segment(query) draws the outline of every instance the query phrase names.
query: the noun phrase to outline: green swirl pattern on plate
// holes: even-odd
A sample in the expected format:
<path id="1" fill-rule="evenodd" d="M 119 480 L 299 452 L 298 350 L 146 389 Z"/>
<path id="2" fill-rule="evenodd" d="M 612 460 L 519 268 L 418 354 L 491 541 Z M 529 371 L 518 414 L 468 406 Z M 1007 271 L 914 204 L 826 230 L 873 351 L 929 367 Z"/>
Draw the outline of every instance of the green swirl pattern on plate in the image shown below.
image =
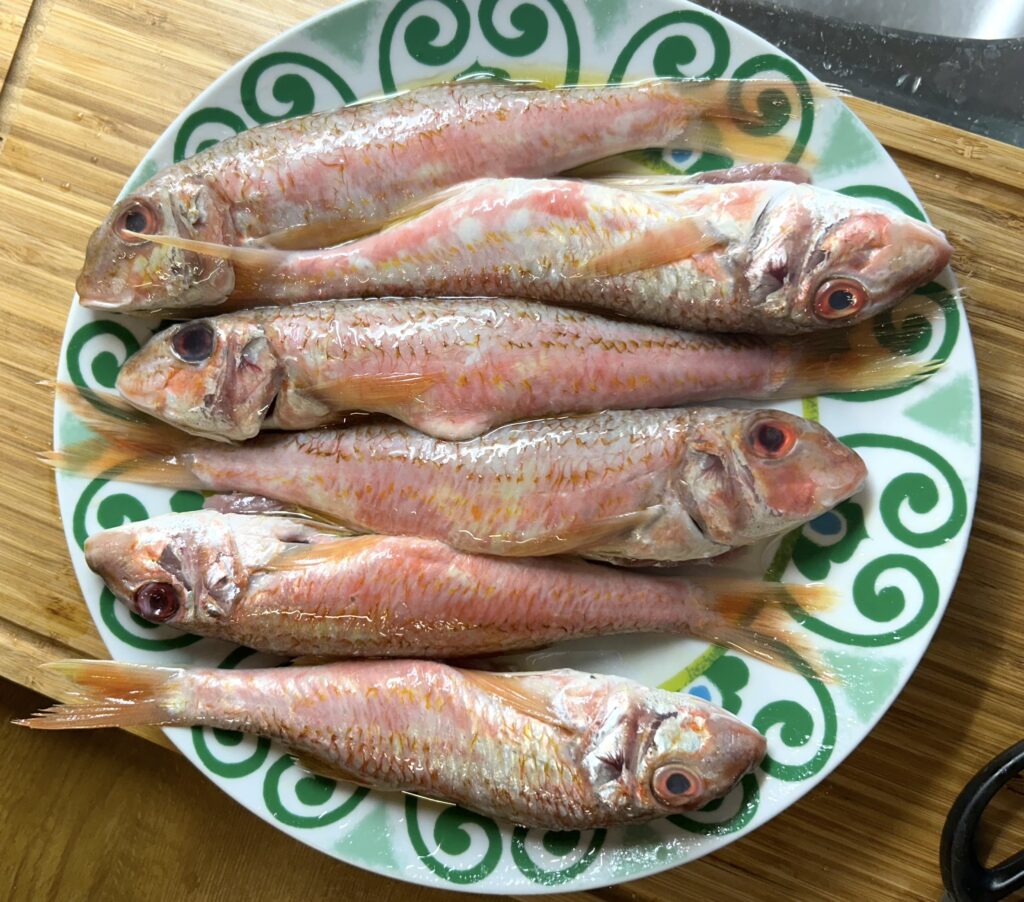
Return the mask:
<path id="1" fill-rule="evenodd" d="M 172 738 L 214 782 L 279 828 L 330 854 L 407 880 L 483 892 L 574 891 L 652 873 L 716 849 L 776 814 L 824 776 L 856 746 L 917 664 L 949 596 L 967 536 L 978 465 L 977 386 L 966 321 L 953 284 L 945 279 L 922 288 L 914 300 L 876 320 L 873 333 L 882 345 L 944 366 L 919 384 L 865 394 L 825 396 L 783 406 L 838 428 L 870 463 L 869 490 L 783 539 L 774 550 L 766 580 L 825 580 L 844 596 L 838 609 L 810 614 L 792 603 L 788 612 L 820 645 L 828 660 L 845 660 L 844 685 L 773 669 L 722 649 L 677 640 L 643 653 L 610 642 L 605 668 L 715 701 L 768 733 L 769 757 L 722 801 L 645 827 L 580 833 L 530 831 L 422 799 L 375 793 L 304 772 L 280 745 L 224 730 L 172 730 Z M 479 74 L 615 84 L 649 76 L 737 79 L 731 100 L 759 117 L 745 127 L 752 140 L 770 141 L 787 160 L 819 160 L 818 183 L 924 218 L 903 176 L 851 114 L 814 102 L 806 72 L 772 47 L 717 16 L 681 0 L 652 0 L 637 8 L 608 0 L 355 0 L 267 45 L 207 91 L 157 143 L 128 183 L 134 187 L 154 172 L 253 126 L 394 91 L 410 83 Z M 90 577 L 81 584 L 97 626 L 116 655 L 126 660 L 225 667 L 255 666 L 253 654 L 143 622 Z M 79 572 L 85 573 L 80 547 L 91 532 L 170 510 L 195 509 L 200 495 L 134 486 L 107 475 L 89 480 L 58 476 L 58 494 Z M 76 308 L 69 318 L 58 378 L 77 385 L 91 403 L 103 404 L 89 390 L 112 388 L 120 365 L 153 331 L 150 322 L 98 316 Z M 730 155 L 672 149 L 640 151 L 628 156 L 655 172 L 701 171 L 732 165 Z M 71 431 L 68 411 L 57 404 L 57 447 Z M 856 704 L 848 689 L 860 680 Z M 767 76 L 782 88 L 758 85 Z"/>

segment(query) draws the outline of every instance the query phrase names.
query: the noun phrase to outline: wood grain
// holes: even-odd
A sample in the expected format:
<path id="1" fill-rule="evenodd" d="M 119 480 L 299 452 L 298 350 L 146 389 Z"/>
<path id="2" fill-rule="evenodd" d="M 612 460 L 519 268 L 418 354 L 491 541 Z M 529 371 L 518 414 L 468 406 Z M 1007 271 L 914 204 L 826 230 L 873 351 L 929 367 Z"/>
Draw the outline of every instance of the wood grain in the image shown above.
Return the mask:
<path id="1" fill-rule="evenodd" d="M 1024 508 L 1019 410 L 1024 392 L 1024 151 L 855 99 L 849 103 L 890 149 L 937 225 L 947 231 L 957 250 L 954 263 L 966 289 L 982 384 L 984 451 L 976 521 L 961 580 L 929 652 L 898 701 L 869 737 L 823 785 L 751 836 L 683 869 L 593 893 L 555 898 L 654 901 L 684 898 L 835 899 L 936 899 L 940 892 L 936 850 L 945 813 L 960 787 L 992 754 L 1020 738 L 1020 712 L 1024 706 L 1024 606 L 1018 601 L 1024 568 L 1020 513 Z M 0 100 L 0 276 L 5 302 L 0 339 L 0 392 L 7 403 L 0 439 L 0 511 L 4 528 L 0 556 L 0 675 L 48 693 L 60 693 L 36 665 L 57 656 L 105 654 L 81 600 L 61 531 L 51 476 L 32 456 L 51 443 L 52 397 L 37 381 L 53 375 L 71 291 L 88 235 L 156 136 L 190 99 L 242 55 L 325 5 L 311 0 L 175 0 L 34 0 L 29 21 L 33 33 L 19 43 L 7 26 L 30 3 L 5 0 L 0 18 L 0 62 L 17 43 L 19 52 Z M 37 705 L 25 692 L 8 687 L 0 741 L 19 780 L 0 783 L 4 835 L 17 837 L 0 852 L 0 875 L 16 874 L 4 898 L 326 898 L 340 890 L 353 899 L 436 898 L 319 857 L 243 812 L 176 756 L 125 735 L 35 736 L 6 723 Z M 997 844 L 1004 852 L 1024 845 L 1024 822 L 1007 822 Z M 104 867 L 114 849 L 129 856 L 115 867 Z"/>
<path id="2" fill-rule="evenodd" d="M 0 10 L 0 88 L 4 84 L 27 18 L 32 4 L 32 0 L 6 0 Z"/>

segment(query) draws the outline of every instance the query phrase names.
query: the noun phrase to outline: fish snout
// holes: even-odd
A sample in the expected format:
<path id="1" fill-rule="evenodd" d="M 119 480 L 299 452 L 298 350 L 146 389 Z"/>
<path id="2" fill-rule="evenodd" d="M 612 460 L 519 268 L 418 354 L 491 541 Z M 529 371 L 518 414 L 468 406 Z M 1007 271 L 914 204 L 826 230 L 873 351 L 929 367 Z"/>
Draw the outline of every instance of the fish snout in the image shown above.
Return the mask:
<path id="1" fill-rule="evenodd" d="M 862 486 L 868 475 L 867 465 L 857 452 L 830 435 L 823 437 L 822 459 L 823 463 L 817 472 L 817 488 L 816 507 L 821 510 L 829 510 L 856 493 Z"/>
<path id="2" fill-rule="evenodd" d="M 713 776 L 706 780 L 706 792 L 709 800 L 725 794 L 739 780 L 747 774 L 753 772 L 764 758 L 767 748 L 766 738 L 760 732 L 727 712 L 712 714 L 707 723 L 709 753 L 706 758 Z"/>
<path id="3" fill-rule="evenodd" d="M 945 269 L 950 261 L 953 249 L 945 235 L 933 226 L 915 219 L 907 218 L 893 224 L 891 228 L 891 242 L 901 260 L 894 268 L 905 273 L 900 289 L 902 294 L 907 294 L 917 287 L 931 281 Z"/>

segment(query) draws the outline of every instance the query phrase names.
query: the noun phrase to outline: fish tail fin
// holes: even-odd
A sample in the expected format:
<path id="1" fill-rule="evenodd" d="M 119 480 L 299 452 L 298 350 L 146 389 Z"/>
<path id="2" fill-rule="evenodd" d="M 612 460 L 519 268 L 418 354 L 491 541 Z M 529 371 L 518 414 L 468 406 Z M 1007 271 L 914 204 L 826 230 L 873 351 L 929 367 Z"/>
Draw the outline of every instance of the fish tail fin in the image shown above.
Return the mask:
<path id="1" fill-rule="evenodd" d="M 777 112 L 787 112 L 800 106 L 801 100 L 823 101 L 847 95 L 848 91 L 839 85 L 816 81 L 810 81 L 799 85 L 786 78 L 730 79 L 729 78 L 699 80 L 685 79 L 669 79 L 670 83 L 686 101 L 696 104 L 706 118 L 717 118 L 757 125 L 763 125 L 766 118 Z"/>
<path id="2" fill-rule="evenodd" d="M 745 130 L 743 121 L 738 122 L 728 117 L 710 117 L 696 122 L 680 136 L 678 146 L 690 150 L 718 155 L 757 164 L 774 162 L 786 159 L 792 150 L 793 138 L 780 134 L 758 135 Z M 814 166 L 817 158 L 809 151 L 805 149 L 800 158 L 801 167 Z"/>
<path id="3" fill-rule="evenodd" d="M 789 611 L 798 607 L 809 614 L 829 610 L 839 600 L 835 590 L 822 584 L 795 585 L 749 580 L 720 579 L 703 584 L 710 598 L 708 617 L 695 628 L 691 623 L 687 629 L 691 634 L 718 645 L 734 649 L 778 667 L 818 678 L 828 682 L 835 682 L 836 678 L 823 662 L 808 633 L 796 630 Z"/>
<path id="4" fill-rule="evenodd" d="M 48 669 L 60 673 L 76 685 L 78 698 L 68 703 L 48 707 L 14 723 L 35 729 L 73 729 L 151 725 L 169 725 L 181 722 L 183 708 L 182 679 L 184 672 L 179 669 L 109 661 L 83 660 L 67 660 L 42 665 Z"/>
<path id="5" fill-rule="evenodd" d="M 679 90 L 687 102 L 696 104 L 700 113 L 679 137 L 680 143 L 687 148 L 755 162 L 772 162 L 785 159 L 792 148 L 792 139 L 782 135 L 756 133 L 777 114 L 788 116 L 791 110 L 799 110 L 804 101 L 813 102 L 836 97 L 845 92 L 837 86 L 816 82 L 797 85 L 787 79 L 761 79 L 741 80 L 716 79 L 703 82 L 679 82 Z M 805 165 L 814 162 L 805 150 L 801 160 Z"/>
<path id="6" fill-rule="evenodd" d="M 59 451 L 49 451 L 39 454 L 39 459 L 51 467 L 94 478 L 100 475 L 173 488 L 198 490 L 205 487 L 190 471 L 186 458 L 188 452 L 212 444 L 181 431 L 128 407 L 118 399 L 107 394 L 88 390 L 83 394 L 74 386 L 63 384 L 57 386 L 58 395 L 78 418 L 99 436 L 84 440 Z"/>
<path id="7" fill-rule="evenodd" d="M 907 358 L 900 343 L 885 345 L 876 340 L 869 321 L 841 333 L 821 332 L 796 337 L 780 343 L 788 357 L 785 381 L 782 386 L 787 396 L 806 396 L 830 392 L 858 392 L 913 385 L 927 378 L 942 367 L 942 360 L 916 360 Z"/>

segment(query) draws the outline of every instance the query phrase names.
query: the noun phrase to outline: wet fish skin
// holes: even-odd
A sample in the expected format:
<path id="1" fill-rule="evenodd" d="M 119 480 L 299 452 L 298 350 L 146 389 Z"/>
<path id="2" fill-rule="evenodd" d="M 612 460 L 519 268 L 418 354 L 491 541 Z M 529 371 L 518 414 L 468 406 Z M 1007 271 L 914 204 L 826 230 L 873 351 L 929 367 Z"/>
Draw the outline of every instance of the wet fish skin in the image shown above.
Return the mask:
<path id="1" fill-rule="evenodd" d="M 453 802 L 478 813 L 530 827 L 557 830 L 609 827 L 697 809 L 725 793 L 760 762 L 765 752 L 765 737 L 729 713 L 695 696 L 647 688 L 627 679 L 562 670 L 506 675 L 463 670 L 436 662 L 395 660 L 354 662 L 261 670 L 186 670 L 97 661 L 65 662 L 54 667 L 81 685 L 85 700 L 50 709 L 20 723 L 35 728 L 56 729 L 148 723 L 210 726 L 259 734 L 282 740 L 318 771 L 380 789 L 405 791 Z"/>
<path id="2" fill-rule="evenodd" d="M 347 411 L 360 410 L 388 414 L 431 436 L 463 441 L 515 420 L 602 410 L 662 407 L 730 398 L 779 399 L 863 387 L 879 387 L 899 380 L 905 366 L 885 349 L 846 352 L 838 345 L 830 349 L 815 336 L 778 338 L 684 333 L 526 301 L 481 298 L 473 299 L 343 300 L 225 314 L 172 327 L 155 336 L 122 366 L 116 386 L 135 407 L 191 433 L 217 440 L 245 440 L 265 429 L 302 430 L 333 423 Z M 196 331 L 212 334 L 206 358 L 183 361 L 174 347 Z"/>
<path id="3" fill-rule="evenodd" d="M 237 447 L 195 438 L 151 420 L 135 424 L 82 403 L 78 412 L 103 438 L 43 456 L 54 466 L 87 474 L 115 474 L 122 479 L 185 488 L 257 494 L 318 511 L 357 531 L 436 538 L 464 551 L 522 557 L 577 552 L 592 559 L 665 563 L 712 556 L 791 528 L 824 512 L 856 491 L 867 476 L 863 461 L 819 424 L 779 411 L 706 408 L 611 412 L 514 424 L 462 443 L 434 439 L 404 425 L 378 424 L 286 434 L 268 433 Z"/>
<path id="4" fill-rule="evenodd" d="M 237 282 L 229 303 L 236 307 L 358 296 L 511 296 L 606 311 L 639 321 L 689 330 L 787 334 L 848 326 L 884 311 L 936 276 L 947 265 L 952 249 L 940 231 L 905 214 L 811 185 L 774 181 L 698 184 L 670 197 L 578 180 L 481 179 L 427 212 L 366 238 L 336 248 L 291 252 L 207 247 L 210 254 L 233 254 Z M 845 308 L 826 308 L 830 285 L 852 291 Z M 630 272 L 628 264 L 650 247 L 659 247 L 652 265 Z M 675 252 L 679 240 L 666 232 L 684 227 L 695 234 Z M 617 267 L 606 271 L 596 263 L 618 256 Z"/>
<path id="5" fill-rule="evenodd" d="M 230 263 L 147 242 L 144 235 L 156 233 L 236 245 L 273 235 L 282 247 L 323 247 L 369 232 L 443 188 L 484 175 L 541 176 L 635 148 L 661 145 L 680 137 L 702 115 L 726 113 L 724 82 L 699 85 L 668 79 L 622 85 L 548 89 L 506 82 L 463 82 L 425 87 L 392 97 L 255 127 L 162 171 L 117 203 L 90 239 L 77 290 L 83 305 L 106 310 L 164 309 L 218 305 L 232 290 L 235 275 Z M 126 237 L 125 228 L 143 236 Z"/>
<path id="6" fill-rule="evenodd" d="M 337 530 L 299 516 L 224 513 L 205 510 L 180 514 L 169 514 L 95 533 L 84 544 L 86 560 L 118 600 L 149 621 L 271 653 L 290 656 L 383 656 L 449 658 L 491 654 L 536 647 L 566 639 L 645 631 L 684 635 L 726 644 L 775 663 L 779 640 L 789 632 L 782 600 L 813 610 L 828 604 L 824 587 L 660 575 L 604 567 L 565 557 L 512 559 L 460 553 L 440 541 L 406 536 L 340 536 Z M 796 636 L 788 646 L 800 647 Z"/>

